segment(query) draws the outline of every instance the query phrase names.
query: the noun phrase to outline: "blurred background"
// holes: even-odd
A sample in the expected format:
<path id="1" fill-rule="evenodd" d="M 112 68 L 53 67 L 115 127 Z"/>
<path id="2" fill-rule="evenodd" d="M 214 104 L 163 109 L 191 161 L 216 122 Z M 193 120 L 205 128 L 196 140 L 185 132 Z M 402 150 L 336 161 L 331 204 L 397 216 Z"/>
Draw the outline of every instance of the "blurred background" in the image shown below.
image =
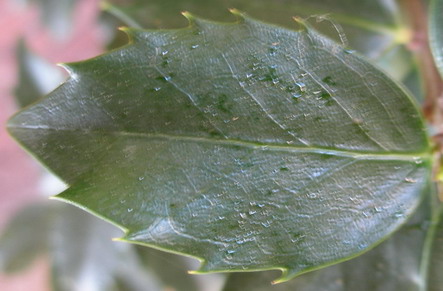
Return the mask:
<path id="1" fill-rule="evenodd" d="M 0 5 L 0 23 L 2 30 L 0 37 L 0 163 L 0 234 L 4 231 L 6 225 L 17 211 L 28 205 L 47 200 L 46 196 L 55 194 L 65 186 L 48 174 L 13 141 L 6 131 L 5 126 L 7 119 L 23 105 L 55 88 L 66 76 L 62 69 L 54 65 L 59 62 L 70 62 L 92 57 L 102 52 L 109 37 L 100 20 L 99 0 L 43 0 L 39 1 L 13 0 L 1 0 Z M 43 256 L 39 256 L 23 273 L 11 275 L 0 274 L 0 290 L 49 290 L 49 263 Z M 21 102 L 16 96 L 21 96 Z M 24 77 L 20 81 L 20 74 Z"/>

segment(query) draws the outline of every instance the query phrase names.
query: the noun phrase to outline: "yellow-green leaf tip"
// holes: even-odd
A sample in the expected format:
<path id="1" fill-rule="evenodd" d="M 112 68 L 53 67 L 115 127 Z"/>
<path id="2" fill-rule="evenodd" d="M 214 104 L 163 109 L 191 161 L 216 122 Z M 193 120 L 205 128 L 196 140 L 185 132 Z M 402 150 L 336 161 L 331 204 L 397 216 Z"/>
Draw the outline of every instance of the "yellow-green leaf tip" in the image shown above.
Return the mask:
<path id="1" fill-rule="evenodd" d="M 229 12 L 232 14 L 242 19 L 244 19 L 248 16 L 245 13 L 235 8 L 231 8 L 230 7 Z"/>
<path id="2" fill-rule="evenodd" d="M 130 43 L 133 42 L 136 36 L 136 32 L 135 32 L 134 28 L 125 26 L 120 26 L 122 27 L 118 27 L 118 29 L 126 34 L 128 38 Z"/>
<path id="3" fill-rule="evenodd" d="M 289 272 L 289 270 L 285 268 L 281 268 L 282 273 L 280 277 L 270 283 L 274 285 L 289 281 L 290 280 L 294 277 L 294 274 Z"/>
<path id="4" fill-rule="evenodd" d="M 188 11 L 182 11 L 181 14 L 190 22 L 188 23 L 193 23 L 196 17 Z"/>
<path id="5" fill-rule="evenodd" d="M 78 76 L 78 74 L 80 71 L 79 65 L 75 63 L 57 63 L 56 65 L 64 69 L 68 74 L 71 78 L 76 79 Z M 54 199 L 56 199 L 55 197 Z"/>
<path id="6" fill-rule="evenodd" d="M 298 16 L 294 16 L 293 19 L 294 21 L 304 29 L 307 29 L 309 25 L 307 23 L 304 19 Z"/>

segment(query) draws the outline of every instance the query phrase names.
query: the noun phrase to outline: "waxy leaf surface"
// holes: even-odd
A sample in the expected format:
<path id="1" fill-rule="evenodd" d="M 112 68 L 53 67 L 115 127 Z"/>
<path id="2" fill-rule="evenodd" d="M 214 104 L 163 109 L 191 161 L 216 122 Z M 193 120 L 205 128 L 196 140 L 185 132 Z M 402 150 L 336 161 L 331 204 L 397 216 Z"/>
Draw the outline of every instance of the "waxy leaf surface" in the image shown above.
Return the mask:
<path id="1" fill-rule="evenodd" d="M 302 275 L 288 282 L 282 284 L 270 285 L 271 280 L 278 276 L 276 271 L 241 273 L 230 274 L 223 290 L 228 291 L 350 291 L 358 290 L 363 291 L 391 291 L 406 290 L 411 291 L 428 290 L 423 288 L 426 275 L 421 275 L 422 265 L 427 261 L 426 248 L 427 244 L 426 237 L 430 228 L 431 214 L 430 199 L 425 199 L 415 213 L 401 229 L 388 239 L 373 249 L 357 258 Z"/>
<path id="2" fill-rule="evenodd" d="M 279 269 L 283 271 L 281 282 L 301 273 L 353 257 L 370 248 L 400 227 L 414 211 L 429 183 L 430 169 L 429 145 L 424 126 L 413 100 L 394 82 L 363 59 L 301 24 L 298 31 L 285 29 L 242 17 L 237 23 L 224 24 L 202 20 L 186 14 L 192 23 L 188 28 L 172 30 L 146 30 L 126 29 L 132 40 L 129 45 L 88 61 L 65 65 L 71 74 L 70 79 L 43 100 L 15 116 L 9 123 L 10 132 L 43 162 L 71 186 L 68 190 L 57 196 L 111 221 L 126 231 L 125 240 L 199 258 L 202 262 L 199 272 Z"/>

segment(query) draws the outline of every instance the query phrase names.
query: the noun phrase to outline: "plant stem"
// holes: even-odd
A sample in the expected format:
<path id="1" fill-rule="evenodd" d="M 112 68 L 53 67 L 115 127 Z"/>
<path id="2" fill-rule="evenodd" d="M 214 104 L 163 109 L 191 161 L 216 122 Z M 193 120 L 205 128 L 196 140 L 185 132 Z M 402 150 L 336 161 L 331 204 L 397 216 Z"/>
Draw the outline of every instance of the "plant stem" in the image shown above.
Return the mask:
<path id="1" fill-rule="evenodd" d="M 421 73 L 425 96 L 425 101 L 423 105 L 423 113 L 428 122 L 435 128 L 437 136 L 443 134 L 443 83 L 435 64 L 429 44 L 428 35 L 428 22 L 426 5 L 423 0 L 399 0 L 400 5 L 408 18 L 410 28 L 412 32 L 412 37 L 407 45 L 409 49 L 414 55 L 417 60 Z"/>
<path id="2" fill-rule="evenodd" d="M 417 60 L 421 75 L 425 99 L 423 106 L 423 113 L 433 132 L 433 141 L 435 145 L 433 173 L 433 178 L 438 184 L 438 194 L 440 201 L 443 201 L 443 184 L 439 180 L 441 179 L 443 144 L 443 83 L 433 58 L 429 43 L 427 6 L 424 0 L 399 0 L 399 3 L 408 18 L 409 25 L 412 32 L 412 37 L 407 45 L 409 49 L 413 54 Z"/>

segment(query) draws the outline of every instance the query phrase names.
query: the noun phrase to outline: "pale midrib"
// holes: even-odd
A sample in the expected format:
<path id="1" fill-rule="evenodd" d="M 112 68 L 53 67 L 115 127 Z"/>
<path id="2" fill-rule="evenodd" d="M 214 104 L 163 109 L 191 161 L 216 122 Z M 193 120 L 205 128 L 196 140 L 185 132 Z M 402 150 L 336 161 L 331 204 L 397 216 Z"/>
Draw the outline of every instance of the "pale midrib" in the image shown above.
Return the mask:
<path id="1" fill-rule="evenodd" d="M 111 130 L 103 131 L 91 129 L 80 129 L 56 128 L 40 126 L 24 125 L 8 125 L 9 130 L 18 129 L 45 130 L 74 132 L 86 134 L 101 134 L 115 136 L 142 137 L 152 139 L 159 139 L 188 142 L 214 144 L 215 145 L 225 145 L 241 147 L 264 151 L 280 151 L 298 153 L 306 153 L 323 154 L 365 160 L 417 161 L 417 159 L 424 161 L 430 161 L 432 156 L 430 152 L 426 151 L 421 153 L 379 153 L 361 152 L 350 150 L 333 149 L 320 147 L 304 146 L 298 146 L 282 144 L 268 144 L 256 142 L 231 139 L 215 139 L 204 137 L 151 133 L 132 132 L 115 130 Z"/>

